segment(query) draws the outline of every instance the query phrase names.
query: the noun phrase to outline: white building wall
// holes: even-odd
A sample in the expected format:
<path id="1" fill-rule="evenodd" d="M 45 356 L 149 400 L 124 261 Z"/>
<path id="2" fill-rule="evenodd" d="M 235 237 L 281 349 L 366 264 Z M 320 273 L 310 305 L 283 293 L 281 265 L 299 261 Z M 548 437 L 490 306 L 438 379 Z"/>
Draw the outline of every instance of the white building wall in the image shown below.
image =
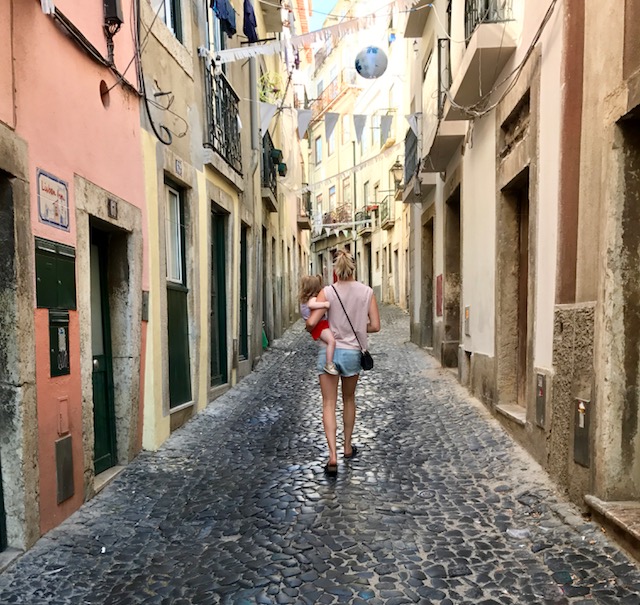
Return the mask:
<path id="1" fill-rule="evenodd" d="M 539 141 L 539 155 L 538 160 L 539 172 L 537 232 L 538 236 L 537 253 L 536 323 L 535 332 L 534 365 L 540 368 L 551 368 L 553 364 L 553 341 L 557 251 L 558 202 L 560 190 L 560 142 L 562 111 L 562 89 L 560 85 L 562 75 L 563 33 L 562 3 L 559 3 L 551 20 L 546 27 L 541 41 L 542 47 L 542 60 L 540 92 Z M 527 22 L 526 35 L 532 34 L 529 30 L 536 29 L 542 14 L 531 25 Z"/>
<path id="2" fill-rule="evenodd" d="M 476 121 L 464 154 L 461 193 L 462 263 L 463 282 L 462 287 L 462 307 L 470 306 L 470 336 L 464 335 L 464 316 L 461 334 L 465 349 L 493 357 L 495 346 L 495 274 L 496 232 L 496 175 L 495 112 Z"/>

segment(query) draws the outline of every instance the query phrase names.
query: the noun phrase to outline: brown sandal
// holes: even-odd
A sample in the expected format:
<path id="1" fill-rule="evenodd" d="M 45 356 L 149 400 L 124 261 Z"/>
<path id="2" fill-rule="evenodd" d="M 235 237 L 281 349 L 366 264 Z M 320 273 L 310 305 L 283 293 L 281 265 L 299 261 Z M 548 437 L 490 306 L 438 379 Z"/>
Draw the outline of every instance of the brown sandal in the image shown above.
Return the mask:
<path id="1" fill-rule="evenodd" d="M 337 476 L 338 472 L 338 467 L 337 463 L 333 464 L 327 463 L 324 468 L 324 471 L 327 476 L 333 477 Z"/>

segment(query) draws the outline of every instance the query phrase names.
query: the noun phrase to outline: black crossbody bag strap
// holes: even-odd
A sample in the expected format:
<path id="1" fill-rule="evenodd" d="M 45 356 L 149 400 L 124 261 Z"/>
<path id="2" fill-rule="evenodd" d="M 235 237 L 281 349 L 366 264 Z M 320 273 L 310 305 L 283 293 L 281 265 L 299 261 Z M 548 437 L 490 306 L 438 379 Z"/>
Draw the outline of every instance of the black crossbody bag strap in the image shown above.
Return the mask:
<path id="1" fill-rule="evenodd" d="M 357 341 L 362 352 L 364 350 L 360 342 L 356 332 L 353 326 L 344 306 L 338 293 L 336 289 L 332 284 L 331 286 L 335 293 L 342 307 L 346 317 Z"/>

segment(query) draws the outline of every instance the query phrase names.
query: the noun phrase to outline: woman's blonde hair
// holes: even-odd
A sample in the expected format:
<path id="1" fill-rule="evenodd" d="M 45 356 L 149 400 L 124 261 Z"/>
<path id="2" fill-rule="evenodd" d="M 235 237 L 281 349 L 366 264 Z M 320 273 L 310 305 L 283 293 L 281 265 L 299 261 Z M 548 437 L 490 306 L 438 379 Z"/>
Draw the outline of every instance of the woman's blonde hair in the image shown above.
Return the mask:
<path id="1" fill-rule="evenodd" d="M 301 303 L 305 303 L 311 298 L 317 295 L 322 289 L 323 285 L 323 279 L 321 275 L 317 274 L 318 275 L 308 275 L 301 278 L 299 293 L 299 300 Z"/>
<path id="2" fill-rule="evenodd" d="M 353 277 L 356 269 L 354 260 L 350 252 L 343 250 L 338 250 L 335 255 L 334 260 L 334 270 L 339 280 L 347 280 Z"/>

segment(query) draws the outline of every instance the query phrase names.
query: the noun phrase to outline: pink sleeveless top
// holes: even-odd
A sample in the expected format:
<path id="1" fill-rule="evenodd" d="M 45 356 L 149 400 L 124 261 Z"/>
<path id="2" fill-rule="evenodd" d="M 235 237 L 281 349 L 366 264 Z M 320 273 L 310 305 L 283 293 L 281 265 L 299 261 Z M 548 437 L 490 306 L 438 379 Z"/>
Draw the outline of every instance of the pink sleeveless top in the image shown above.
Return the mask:
<path id="1" fill-rule="evenodd" d="M 363 348 L 368 349 L 368 337 L 367 333 L 368 315 L 373 291 L 369 286 L 357 281 L 339 281 L 333 284 L 340 296 L 341 300 Z M 324 291 L 325 295 L 331 306 L 328 312 L 329 323 L 336 340 L 336 347 L 344 349 L 360 349 L 356 339 L 334 290 L 331 286 L 325 286 Z"/>

